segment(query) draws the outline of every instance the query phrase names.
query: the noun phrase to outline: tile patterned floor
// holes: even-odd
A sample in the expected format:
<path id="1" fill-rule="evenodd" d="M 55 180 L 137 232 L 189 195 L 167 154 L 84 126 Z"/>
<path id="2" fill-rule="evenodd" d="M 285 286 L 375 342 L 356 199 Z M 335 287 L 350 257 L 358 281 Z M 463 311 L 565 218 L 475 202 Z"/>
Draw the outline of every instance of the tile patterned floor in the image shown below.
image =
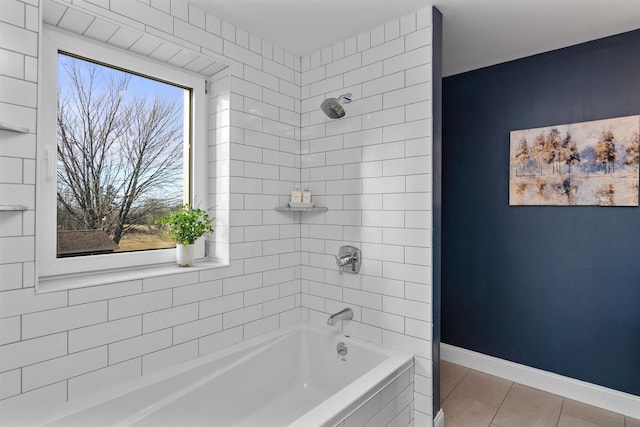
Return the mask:
<path id="1" fill-rule="evenodd" d="M 629 417 L 526 386 L 441 360 L 441 375 L 440 379 L 441 397 L 441 405 L 444 410 L 446 427 L 640 427 L 640 421 Z"/>

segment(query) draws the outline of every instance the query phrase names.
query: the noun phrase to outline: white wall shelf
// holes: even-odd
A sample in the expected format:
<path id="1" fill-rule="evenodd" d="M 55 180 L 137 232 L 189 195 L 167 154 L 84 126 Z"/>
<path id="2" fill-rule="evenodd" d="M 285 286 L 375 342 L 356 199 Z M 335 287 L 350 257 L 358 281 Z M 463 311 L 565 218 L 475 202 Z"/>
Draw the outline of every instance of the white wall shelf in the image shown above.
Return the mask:
<path id="1" fill-rule="evenodd" d="M 4 122 L 0 121 L 0 130 L 4 130 L 21 133 L 28 133 L 31 131 L 27 128 L 26 128 L 14 125 Z"/>
<path id="2" fill-rule="evenodd" d="M 275 210 L 280 211 L 291 211 L 312 212 L 324 212 L 328 211 L 328 207 L 295 207 L 283 206 L 279 206 L 275 208 Z"/>
<path id="3" fill-rule="evenodd" d="M 28 207 L 23 205 L 0 205 L 0 211 L 24 211 L 28 210 Z"/>

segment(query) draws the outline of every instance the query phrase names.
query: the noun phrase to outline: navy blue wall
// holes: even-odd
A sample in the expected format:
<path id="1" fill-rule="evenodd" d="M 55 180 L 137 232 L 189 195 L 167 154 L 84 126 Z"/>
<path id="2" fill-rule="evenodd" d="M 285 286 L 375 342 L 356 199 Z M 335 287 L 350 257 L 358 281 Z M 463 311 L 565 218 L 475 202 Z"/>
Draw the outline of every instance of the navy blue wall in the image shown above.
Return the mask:
<path id="1" fill-rule="evenodd" d="M 640 395 L 640 208 L 633 207 L 508 207 L 509 131 L 640 114 L 640 30 L 631 32 L 446 78 L 443 82 L 443 200 L 442 237 L 442 342 L 633 394 Z"/>

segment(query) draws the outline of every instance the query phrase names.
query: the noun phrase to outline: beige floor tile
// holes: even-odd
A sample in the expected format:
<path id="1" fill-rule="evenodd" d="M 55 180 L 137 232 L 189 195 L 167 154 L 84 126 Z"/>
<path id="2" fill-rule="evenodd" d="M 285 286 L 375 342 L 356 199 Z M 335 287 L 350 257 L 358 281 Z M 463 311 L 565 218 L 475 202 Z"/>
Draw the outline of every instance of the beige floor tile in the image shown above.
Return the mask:
<path id="1" fill-rule="evenodd" d="M 625 427 L 625 423 L 624 416 L 607 410 L 596 407 L 580 402 L 569 399 L 565 399 L 562 410 L 562 414 L 566 414 L 586 420 L 596 424 L 608 427 Z"/>
<path id="2" fill-rule="evenodd" d="M 453 378 L 457 379 L 459 382 L 470 370 L 470 369 L 453 363 L 441 360 L 440 365 L 441 375 L 446 375 Z"/>
<path id="3" fill-rule="evenodd" d="M 455 390 L 467 396 L 496 407 L 501 405 L 513 383 L 510 381 L 481 372 L 471 370 L 463 379 Z"/>
<path id="4" fill-rule="evenodd" d="M 629 417 L 625 417 L 626 425 L 626 427 L 640 427 L 640 420 L 633 418 Z"/>
<path id="5" fill-rule="evenodd" d="M 440 399 L 441 403 L 448 397 L 453 390 L 457 387 L 461 380 L 461 379 L 447 375 L 441 373 L 440 380 Z"/>
<path id="6" fill-rule="evenodd" d="M 563 401 L 562 397 L 539 390 L 518 384 L 514 384 L 511 388 L 497 414 L 492 422 L 502 427 L 555 427 L 558 422 Z"/>
<path id="7" fill-rule="evenodd" d="M 557 427 L 603 427 L 603 425 L 591 422 L 584 419 L 563 413 L 561 413 L 559 422 Z"/>
<path id="8" fill-rule="evenodd" d="M 640 420 L 628 417 L 596 407 L 499 378 L 448 362 L 441 360 L 441 405 L 445 413 L 447 427 L 575 427 L 640 427 Z M 506 397 L 502 400 L 505 385 L 507 389 Z"/>
<path id="9" fill-rule="evenodd" d="M 497 408 L 487 404 L 468 397 L 454 390 L 445 401 L 441 405 L 445 414 L 445 425 L 448 427 L 488 427 L 496 414 Z"/>

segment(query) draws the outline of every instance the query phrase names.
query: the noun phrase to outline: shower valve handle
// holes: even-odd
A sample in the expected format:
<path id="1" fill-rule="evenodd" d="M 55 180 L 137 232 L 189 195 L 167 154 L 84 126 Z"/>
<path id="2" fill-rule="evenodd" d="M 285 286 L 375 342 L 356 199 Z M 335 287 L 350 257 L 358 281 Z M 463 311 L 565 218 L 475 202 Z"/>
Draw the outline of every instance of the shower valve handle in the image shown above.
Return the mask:
<path id="1" fill-rule="evenodd" d="M 351 273 L 358 273 L 360 268 L 361 261 L 360 250 L 354 247 L 350 246 L 342 246 L 339 250 L 338 256 L 334 255 L 336 259 L 336 264 L 338 265 L 340 274 L 342 274 L 345 270 L 345 266 L 351 265 Z"/>

